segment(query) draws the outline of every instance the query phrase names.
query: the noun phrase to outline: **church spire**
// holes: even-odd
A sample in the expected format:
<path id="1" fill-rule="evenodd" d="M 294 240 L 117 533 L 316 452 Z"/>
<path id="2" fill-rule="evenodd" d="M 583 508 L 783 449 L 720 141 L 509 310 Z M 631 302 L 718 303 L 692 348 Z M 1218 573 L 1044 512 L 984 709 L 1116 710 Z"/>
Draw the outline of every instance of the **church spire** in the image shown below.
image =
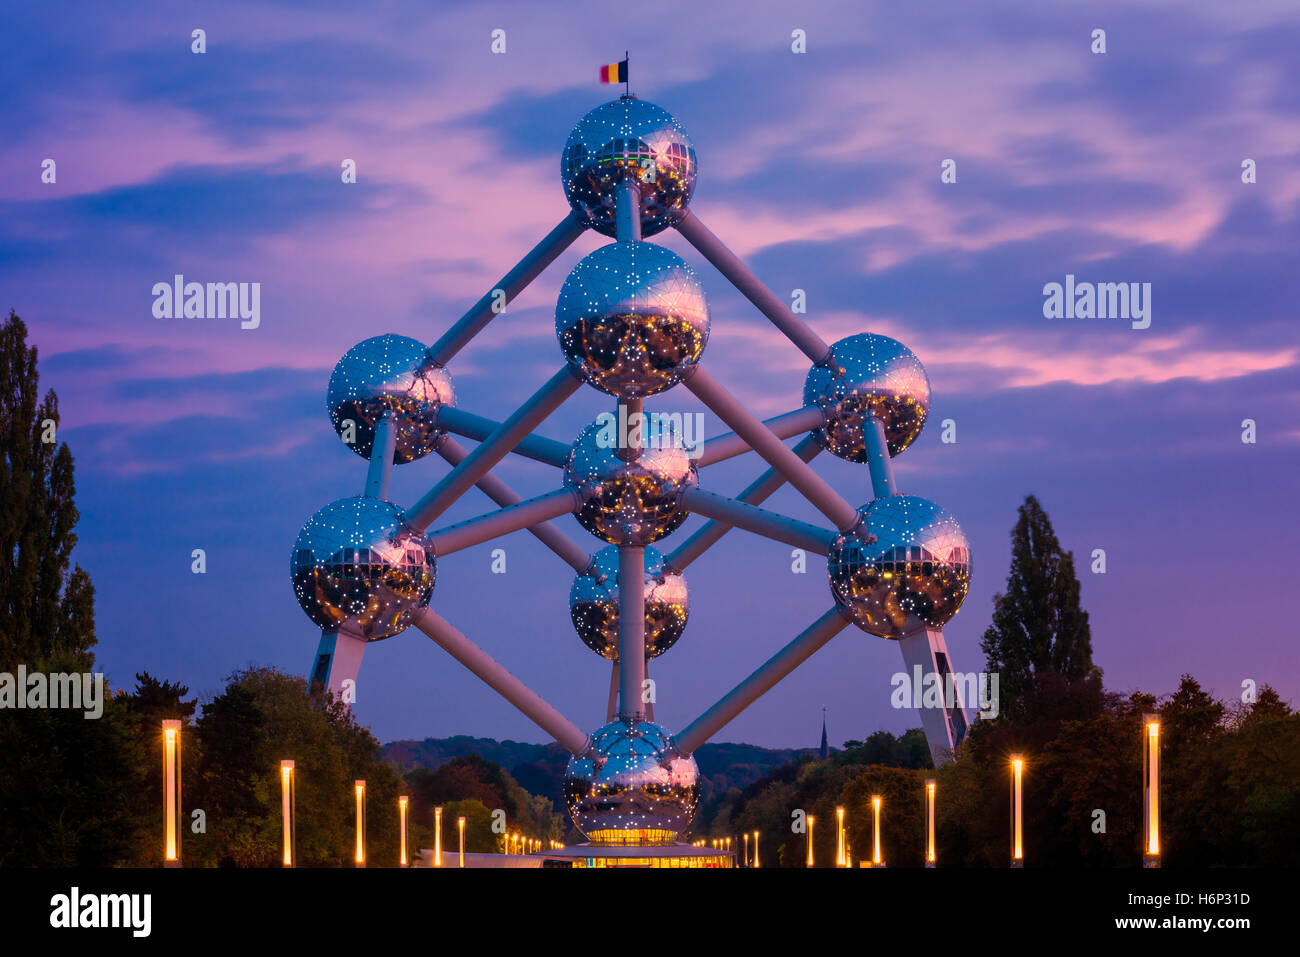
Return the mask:
<path id="1" fill-rule="evenodd" d="M 820 752 L 821 760 L 825 761 L 829 759 L 829 749 L 826 719 L 826 707 L 823 705 L 823 723 Z"/>

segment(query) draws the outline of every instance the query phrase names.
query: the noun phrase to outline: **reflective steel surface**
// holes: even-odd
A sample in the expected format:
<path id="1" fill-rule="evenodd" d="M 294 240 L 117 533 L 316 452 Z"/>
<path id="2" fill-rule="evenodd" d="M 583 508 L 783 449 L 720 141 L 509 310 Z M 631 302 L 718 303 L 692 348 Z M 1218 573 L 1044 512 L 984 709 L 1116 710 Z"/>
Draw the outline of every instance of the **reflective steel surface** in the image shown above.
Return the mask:
<path id="1" fill-rule="evenodd" d="M 575 441 L 565 471 L 565 484 L 580 494 L 583 504 L 576 513 L 579 522 L 595 536 L 611 544 L 647 545 L 662 538 L 680 526 L 690 514 L 680 504 L 681 494 L 699 483 L 695 463 L 679 442 L 670 441 L 664 432 L 657 446 L 639 450 L 634 462 L 623 461 L 616 445 L 606 440 L 608 431 L 597 421 L 588 426 Z"/>
<path id="2" fill-rule="evenodd" d="M 349 445 L 359 455 L 369 459 L 373 442 L 375 423 L 386 414 L 394 417 L 397 428 L 395 463 L 406 463 L 420 458 L 432 450 L 441 432 L 436 426 L 438 410 L 444 405 L 455 405 L 455 399 L 451 379 L 445 369 L 431 362 L 426 355 L 426 347 L 417 340 L 397 335 L 381 335 L 363 341 L 352 348 L 337 363 L 329 382 L 327 404 L 335 429 L 346 442 L 347 420 L 355 422 L 355 441 Z"/>
<path id="3" fill-rule="evenodd" d="M 588 647 L 609 660 L 618 660 L 619 591 L 618 582 L 618 549 L 608 545 L 594 556 L 593 566 L 575 578 L 569 597 L 571 619 L 578 634 Z M 689 601 L 685 578 L 665 567 L 663 555 L 651 546 L 644 550 L 645 576 L 645 635 L 647 660 L 665 652 L 682 636 L 689 614 Z"/>
<path id="4" fill-rule="evenodd" d="M 316 513 L 299 532 L 291 560 L 292 583 L 300 605 L 313 622 L 325 630 L 349 625 L 371 641 L 396 635 L 409 625 L 411 616 L 428 604 L 434 588 L 436 567 L 434 555 L 426 540 L 402 523 L 402 510 L 388 501 L 362 496 L 337 500 Z"/>
<path id="5" fill-rule="evenodd" d="M 591 253 L 576 265 L 561 288 L 556 311 L 556 332 L 565 358 L 592 386 L 614 396 L 629 398 L 649 396 L 671 388 L 699 359 L 708 340 L 710 320 L 706 294 L 692 269 L 672 251 L 651 243 L 629 241 L 609 244 Z"/>
<path id="6" fill-rule="evenodd" d="M 615 236 L 615 193 L 618 183 L 629 176 L 637 179 L 641 197 L 642 235 L 651 236 L 673 224 L 687 208 L 694 188 L 697 172 L 696 154 L 687 135 L 671 114 L 656 105 L 633 97 L 624 97 L 597 107 L 585 115 L 568 135 L 561 163 L 561 174 L 567 199 L 575 212 L 593 228 L 607 236 Z"/>
<path id="7" fill-rule="evenodd" d="M 873 334 L 858 334 L 838 341 L 832 347 L 828 363 L 814 363 L 805 381 L 804 404 L 821 406 L 827 417 L 826 427 L 814 433 L 825 449 L 840 458 L 859 463 L 867 461 L 863 422 L 870 414 L 882 420 L 890 456 L 896 456 L 908 447 L 920 433 L 929 411 L 930 389 L 928 377 L 919 360 L 906 346 L 891 338 Z"/>
<path id="8" fill-rule="evenodd" d="M 835 600 L 862 630 L 877 636 L 896 639 L 921 626 L 941 627 L 957 613 L 969 589 L 971 566 L 969 542 L 956 521 L 940 506 L 916 496 L 890 496 L 875 500 L 859 512 L 865 517 L 854 531 L 837 537 L 828 553 L 829 580 Z"/>
<path id="9" fill-rule="evenodd" d="M 594 731 L 589 751 L 570 759 L 565 775 L 564 790 L 567 807 L 576 827 L 594 844 L 660 845 L 673 843 L 690 826 L 699 800 L 699 770 L 693 757 L 680 754 L 665 729 L 647 720 L 633 726 L 618 719 Z"/>

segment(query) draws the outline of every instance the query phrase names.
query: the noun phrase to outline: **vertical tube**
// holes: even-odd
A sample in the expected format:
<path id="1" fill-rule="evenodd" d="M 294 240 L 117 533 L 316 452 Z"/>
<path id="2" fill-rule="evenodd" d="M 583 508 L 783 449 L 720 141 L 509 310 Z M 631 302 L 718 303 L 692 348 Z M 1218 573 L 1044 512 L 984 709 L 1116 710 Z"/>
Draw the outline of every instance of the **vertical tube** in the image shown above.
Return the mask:
<path id="1" fill-rule="evenodd" d="M 638 181 L 633 178 L 626 178 L 619 183 L 616 190 L 616 237 L 618 241 L 640 241 L 642 237 L 640 210 L 640 193 Z"/>
<path id="2" fill-rule="evenodd" d="M 366 867 L 365 840 L 365 780 L 357 779 L 354 783 L 356 818 L 355 863 L 357 867 Z"/>
<path id="3" fill-rule="evenodd" d="M 645 709 L 642 701 L 645 672 L 644 547 L 622 544 L 618 549 L 619 561 L 618 585 L 619 589 L 619 653 L 620 693 L 619 716 L 628 721 L 639 722 L 645 719 Z"/>
<path id="4" fill-rule="evenodd" d="M 925 781 L 926 793 L 926 806 L 927 828 L 926 855 L 925 868 L 936 868 L 935 812 L 936 794 L 936 779 L 930 778 Z"/>
<path id="5" fill-rule="evenodd" d="M 296 807 L 294 788 L 295 762 L 291 760 L 281 760 L 282 809 L 282 865 L 289 868 L 296 867 L 296 855 L 295 839 L 296 823 L 294 819 Z"/>
<path id="6" fill-rule="evenodd" d="M 376 423 L 368 469 L 365 492 L 366 496 L 387 500 L 390 481 L 394 460 L 396 437 L 396 426 L 391 416 L 385 415 Z"/>
<path id="7" fill-rule="evenodd" d="M 864 420 L 863 427 L 869 471 L 875 499 L 899 494 L 892 469 L 892 463 L 882 422 L 873 415 Z"/>

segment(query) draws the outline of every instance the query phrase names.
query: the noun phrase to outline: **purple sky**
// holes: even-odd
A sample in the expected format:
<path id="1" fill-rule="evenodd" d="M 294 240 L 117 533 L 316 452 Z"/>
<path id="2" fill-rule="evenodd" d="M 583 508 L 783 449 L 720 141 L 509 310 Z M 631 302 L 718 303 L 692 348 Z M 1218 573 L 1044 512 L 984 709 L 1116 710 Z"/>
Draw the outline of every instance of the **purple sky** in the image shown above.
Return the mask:
<path id="1" fill-rule="evenodd" d="M 558 157 L 570 126 L 613 91 L 595 82 L 597 68 L 631 48 L 632 91 L 673 111 L 694 139 L 701 169 L 692 209 L 781 296 L 806 289 L 809 322 L 827 341 L 864 330 L 899 337 L 925 362 L 934 390 L 930 425 L 895 465 L 901 487 L 950 508 L 971 538 L 976 572 L 970 597 L 946 634 L 958 670 L 982 668 L 978 643 L 1006 574 L 1016 505 L 1036 493 L 1074 555 L 1108 687 L 1168 693 L 1184 671 L 1228 697 L 1248 678 L 1300 698 L 1294 619 L 1300 410 L 1296 264 L 1300 257 L 1300 16 L 1289 3 L 925 4 L 900 14 L 888 4 L 657 3 L 652 26 L 639 6 L 410 3 L 162 5 L 24 4 L 6 9 L 0 137 L 0 307 L 26 319 L 78 464 L 79 560 L 96 584 L 100 662 L 118 685 L 143 668 L 211 695 L 231 669 L 259 662 L 306 674 L 318 637 L 290 590 L 288 558 L 297 531 L 317 507 L 361 490 L 365 465 L 336 439 L 323 405 L 330 368 L 358 340 L 389 331 L 431 342 L 566 213 Z M 693 616 L 683 641 L 653 664 L 661 723 L 678 730 L 831 604 L 821 559 L 792 575 L 788 547 L 735 531 L 689 569 Z M 508 574 L 489 574 L 489 544 L 442 560 L 433 606 L 582 726 L 602 719 L 609 669 L 572 632 L 566 602 L 572 572 L 524 532 L 507 538 Z M 719 736 L 771 746 L 816 745 L 825 703 L 833 742 L 920 723 L 888 705 L 889 679 L 902 665 L 893 644 L 849 629 Z M 357 713 L 382 739 L 463 733 L 541 741 L 542 734 L 418 632 L 371 646 L 362 669 Z M 560 366 L 552 316 L 559 285 L 575 262 L 605 240 L 587 234 L 450 365 L 462 408 L 501 419 Z M 656 236 L 698 268 L 714 309 L 706 367 L 766 416 L 797 407 L 808 362 L 676 234 Z M 195 280 L 261 282 L 261 325 L 153 318 L 151 286 L 178 273 Z M 1152 283 L 1152 324 L 1042 317 L 1044 283 L 1079 280 Z M 568 442 L 609 401 L 586 387 L 540 430 Z M 396 469 L 393 500 L 409 505 L 447 470 L 436 457 Z M 870 498 L 866 469 L 822 456 L 815 468 L 855 505 Z M 752 454 L 705 472 L 705 487 L 734 495 L 763 468 Z M 554 469 L 516 459 L 497 471 L 525 496 L 557 487 Z M 768 507 L 824 524 L 798 496 L 784 489 Z M 474 491 L 437 522 L 441 526 L 491 509 Z M 698 409 L 680 388 L 649 407 Z M 1087 572 L 1092 549 L 1107 550 L 1108 574 Z M 956 419 L 958 443 L 940 444 L 938 423 Z M 207 550 L 208 574 L 190 573 L 191 549 Z M 342 159 L 357 160 L 359 183 L 340 183 Z M 208 53 L 190 53 L 190 32 L 206 29 Z M 1242 419 L 1257 420 L 1258 444 L 1241 443 Z M 957 161 L 957 183 L 939 183 L 943 159 Z M 1107 53 L 1090 53 L 1093 29 L 1106 29 Z M 790 52 L 793 29 L 807 31 L 807 54 Z M 44 158 L 56 159 L 57 184 L 40 182 Z M 585 546 L 598 544 L 568 518 L 561 525 Z M 507 33 L 506 55 L 488 49 L 495 28 Z M 1244 158 L 1256 160 L 1258 183 L 1241 182 Z"/>

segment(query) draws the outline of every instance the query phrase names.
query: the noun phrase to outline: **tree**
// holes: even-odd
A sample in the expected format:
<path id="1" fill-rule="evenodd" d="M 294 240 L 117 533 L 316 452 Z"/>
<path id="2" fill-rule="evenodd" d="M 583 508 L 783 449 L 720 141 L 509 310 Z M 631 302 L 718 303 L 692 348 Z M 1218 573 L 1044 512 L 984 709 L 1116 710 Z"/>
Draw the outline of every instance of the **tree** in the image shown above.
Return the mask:
<path id="1" fill-rule="evenodd" d="M 12 311 L 0 329 L 0 487 L 0 671 L 13 672 L 20 663 L 33 670 L 58 653 L 82 669 L 90 665 L 90 649 L 95 643 L 93 615 L 93 585 L 81 566 L 69 567 L 77 539 L 73 529 L 79 517 L 76 507 L 73 459 L 66 443 L 57 443 L 59 416 L 57 395 L 51 390 L 38 402 L 37 348 L 26 346 L 26 325 Z"/>
<path id="2" fill-rule="evenodd" d="M 1024 714 L 1027 699 L 1037 674 L 1055 673 L 1070 683 L 1088 681 L 1099 685 L 1101 672 L 1092 662 L 1089 617 L 1080 604 L 1080 585 L 1075 573 L 1072 552 L 1063 551 L 1047 515 L 1036 498 L 1030 494 L 1018 510 L 1019 518 L 1012 532 L 1012 560 L 1005 593 L 996 595 L 992 623 L 981 640 L 989 672 L 999 674 L 1002 714 L 1014 716 Z"/>

